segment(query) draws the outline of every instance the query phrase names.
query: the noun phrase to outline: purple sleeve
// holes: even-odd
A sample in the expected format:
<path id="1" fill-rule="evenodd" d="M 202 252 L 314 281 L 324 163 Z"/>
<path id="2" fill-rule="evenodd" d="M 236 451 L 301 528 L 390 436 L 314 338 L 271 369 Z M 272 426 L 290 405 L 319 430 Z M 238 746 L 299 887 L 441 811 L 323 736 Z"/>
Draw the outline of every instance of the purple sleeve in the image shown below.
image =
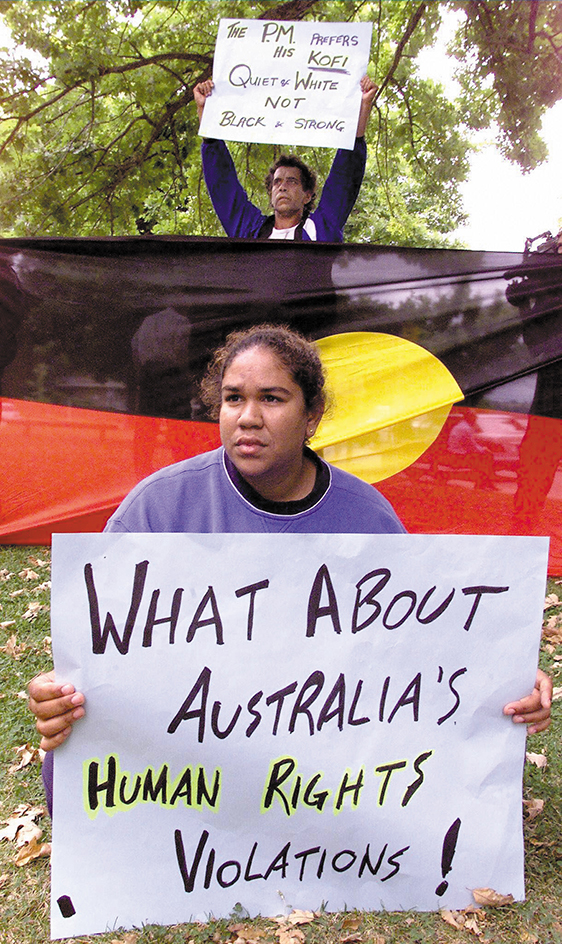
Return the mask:
<path id="1" fill-rule="evenodd" d="M 45 755 L 42 767 L 42 776 L 46 800 L 49 813 L 52 820 L 53 810 L 53 782 L 54 760 L 53 751 L 49 751 Z"/>
<path id="2" fill-rule="evenodd" d="M 365 138 L 357 138 L 353 151 L 341 149 L 337 151 L 329 174 L 324 185 L 318 208 L 310 215 L 318 227 L 318 238 L 329 241 L 339 242 L 343 241 L 343 228 L 356 201 L 364 176 L 367 152 Z"/>
<path id="3" fill-rule="evenodd" d="M 259 209 L 251 203 L 237 176 L 233 161 L 227 147 L 222 140 L 204 139 L 202 143 L 202 153 L 203 169 L 207 188 L 216 213 L 227 235 L 231 237 L 255 237 L 265 218 Z"/>

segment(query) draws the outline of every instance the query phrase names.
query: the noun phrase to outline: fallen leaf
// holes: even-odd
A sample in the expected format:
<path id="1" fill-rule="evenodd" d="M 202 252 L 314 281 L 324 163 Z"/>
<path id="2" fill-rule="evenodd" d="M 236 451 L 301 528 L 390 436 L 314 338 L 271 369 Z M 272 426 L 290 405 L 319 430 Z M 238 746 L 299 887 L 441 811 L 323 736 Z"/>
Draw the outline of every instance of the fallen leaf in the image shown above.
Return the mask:
<path id="1" fill-rule="evenodd" d="M 562 698 L 562 687 L 554 687 L 553 690 L 552 696 L 552 700 L 558 700 Z"/>
<path id="2" fill-rule="evenodd" d="M 32 747 L 29 743 L 13 749 L 20 755 L 20 759 L 18 763 L 13 765 L 8 769 L 8 773 L 14 773 L 33 763 L 41 763 L 40 749 Z"/>
<path id="3" fill-rule="evenodd" d="M 530 844 L 532 844 L 538 847 L 543 847 L 550 848 L 557 847 L 558 843 L 556 839 L 548 841 L 546 840 L 539 840 L 533 837 L 528 840 Z"/>
<path id="4" fill-rule="evenodd" d="M 39 844 L 38 840 L 34 838 L 28 843 L 21 848 L 16 857 L 15 862 L 20 867 L 27 864 L 37 858 L 50 856 L 51 852 L 51 843 L 45 843 Z"/>
<path id="5" fill-rule="evenodd" d="M 40 579 L 38 574 L 30 568 L 27 568 L 18 573 L 20 578 L 26 580 L 36 580 Z"/>
<path id="6" fill-rule="evenodd" d="M 280 928 L 274 932 L 279 939 L 279 944 L 304 944 L 305 940 L 305 936 L 303 932 L 297 928 Z"/>
<path id="7" fill-rule="evenodd" d="M 556 593 L 551 593 L 546 596 L 544 604 L 544 610 L 560 605 L 561 602 L 559 598 Z"/>
<path id="8" fill-rule="evenodd" d="M 0 629 L 6 629 L 16 624 L 16 620 L 11 620 L 0 623 Z"/>
<path id="9" fill-rule="evenodd" d="M 31 843 L 36 843 L 42 837 L 43 833 L 42 829 L 34 822 L 26 820 L 20 827 L 17 832 L 15 839 L 16 848 L 22 848 Z"/>
<path id="10" fill-rule="evenodd" d="M 465 922 L 464 929 L 472 932 L 477 936 L 481 936 L 483 933 L 475 917 L 469 917 Z"/>
<path id="11" fill-rule="evenodd" d="M 20 656 L 28 647 L 24 644 L 18 644 L 16 635 L 12 634 L 7 641 L 5 646 L 0 646 L 0 651 L 4 652 L 15 660 L 19 660 Z"/>
<path id="12" fill-rule="evenodd" d="M 536 935 L 532 933 L 527 931 L 522 931 L 524 932 L 520 932 L 520 940 L 521 944 L 539 944 L 539 939 Z"/>
<path id="13" fill-rule="evenodd" d="M 314 921 L 316 916 L 313 912 L 296 909 L 290 913 L 286 919 L 287 923 L 291 925 L 305 924 Z"/>
<path id="14" fill-rule="evenodd" d="M 47 809 L 43 806 L 32 806 L 29 804 L 23 803 L 16 808 L 8 819 L 3 821 L 6 825 L 0 832 L 0 840 L 6 839 L 10 841 L 16 841 L 20 830 L 25 829 L 29 823 L 33 825 L 35 820 L 47 814 Z"/>
<path id="15" fill-rule="evenodd" d="M 539 768 L 545 768 L 547 765 L 547 758 L 545 754 L 541 753 L 537 753 L 527 752 L 526 757 L 527 762 L 535 765 Z"/>
<path id="16" fill-rule="evenodd" d="M 524 800 L 523 804 L 526 808 L 527 815 L 531 821 L 533 819 L 542 813 L 544 806 L 544 800 L 540 799 L 532 799 L 528 800 Z"/>
<path id="17" fill-rule="evenodd" d="M 52 582 L 48 581 L 38 585 L 31 590 L 32 593 L 38 595 L 39 593 L 49 591 L 51 588 L 51 583 Z"/>
<path id="18" fill-rule="evenodd" d="M 10 598 L 15 598 L 22 595 L 27 591 L 23 589 L 19 589 L 9 593 Z"/>
<path id="19" fill-rule="evenodd" d="M 453 927 L 457 929 L 462 929 L 464 926 L 464 921 L 461 922 L 458 917 L 459 912 L 453 912 L 447 909 L 441 909 L 439 913 L 441 918 L 447 923 Z"/>
<path id="20" fill-rule="evenodd" d="M 240 942 L 245 942 L 245 944 L 252 944 L 262 938 L 268 936 L 268 932 L 263 929 L 253 927 L 253 926 L 241 923 L 236 923 L 228 926 L 228 932 L 238 935 L 236 939 L 233 943 Z"/>
<path id="21" fill-rule="evenodd" d="M 513 903 L 513 897 L 511 894 L 503 895 L 489 888 L 480 888 L 472 890 L 472 892 L 475 902 L 479 905 L 491 907 L 499 907 Z"/>
<path id="22" fill-rule="evenodd" d="M 29 561 L 32 566 L 42 568 L 49 567 L 50 563 L 48 560 L 46 561 L 39 558 L 31 557 L 30 556 Z"/>
<path id="23" fill-rule="evenodd" d="M 23 615 L 23 619 L 30 621 L 35 620 L 39 613 L 49 609 L 49 606 L 46 604 L 42 604 L 38 602 L 33 602 L 29 604 L 27 611 Z"/>

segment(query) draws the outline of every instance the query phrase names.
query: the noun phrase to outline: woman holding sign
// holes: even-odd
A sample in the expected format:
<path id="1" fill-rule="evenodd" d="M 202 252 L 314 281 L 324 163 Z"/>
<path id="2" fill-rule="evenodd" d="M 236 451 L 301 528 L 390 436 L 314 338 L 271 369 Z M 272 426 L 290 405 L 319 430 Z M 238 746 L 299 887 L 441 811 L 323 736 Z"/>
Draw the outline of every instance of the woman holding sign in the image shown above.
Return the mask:
<path id="1" fill-rule="evenodd" d="M 229 335 L 225 345 L 216 353 L 203 382 L 203 397 L 220 422 L 221 448 L 163 468 L 139 483 L 128 495 L 106 525 L 107 532 L 224 532 L 367 533 L 378 534 L 401 533 L 405 530 L 389 503 L 374 487 L 320 459 L 307 445 L 324 413 L 326 399 L 323 367 L 315 346 L 284 326 L 263 325 Z M 34 678 L 29 686 L 31 712 L 35 713 L 43 750 L 51 751 L 67 739 L 74 722 L 84 716 L 84 696 L 68 684 L 58 684 L 51 673 Z M 517 723 L 527 723 L 531 733 L 546 729 L 550 723 L 551 680 L 539 670 L 533 693 L 503 709 Z M 47 794 L 50 790 L 51 760 L 44 766 Z"/>

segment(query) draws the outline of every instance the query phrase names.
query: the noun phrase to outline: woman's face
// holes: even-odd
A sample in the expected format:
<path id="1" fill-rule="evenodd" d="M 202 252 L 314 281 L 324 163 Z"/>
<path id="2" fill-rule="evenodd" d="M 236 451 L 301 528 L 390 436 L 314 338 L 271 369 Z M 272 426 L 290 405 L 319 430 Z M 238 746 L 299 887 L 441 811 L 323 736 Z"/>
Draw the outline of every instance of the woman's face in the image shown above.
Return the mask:
<path id="1" fill-rule="evenodd" d="M 302 391 L 285 366 L 270 348 L 261 346 L 248 349 L 236 356 L 224 373 L 222 384 L 220 414 L 219 418 L 221 439 L 227 453 L 241 475 L 260 493 L 270 498 L 274 492 L 279 500 L 283 500 L 279 492 L 285 482 L 294 486 L 303 470 L 303 446 L 306 438 L 312 436 L 320 420 L 322 411 L 307 410 Z"/>

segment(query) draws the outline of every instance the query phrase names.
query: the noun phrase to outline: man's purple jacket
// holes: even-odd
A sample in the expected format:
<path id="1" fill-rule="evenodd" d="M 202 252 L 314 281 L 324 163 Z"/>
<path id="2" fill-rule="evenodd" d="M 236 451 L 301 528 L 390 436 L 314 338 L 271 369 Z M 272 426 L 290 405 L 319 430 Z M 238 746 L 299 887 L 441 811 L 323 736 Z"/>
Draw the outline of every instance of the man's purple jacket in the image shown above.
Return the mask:
<path id="1" fill-rule="evenodd" d="M 267 238 L 272 228 L 273 217 L 266 217 L 249 199 L 238 179 L 232 158 L 224 141 L 215 139 L 204 139 L 202 143 L 202 156 L 205 181 L 216 213 L 228 237 L 254 238 Z M 366 146 L 364 138 L 356 138 L 354 150 L 338 150 L 323 188 L 318 207 L 297 228 L 294 239 L 306 241 L 342 242 L 344 225 L 356 201 L 364 175 L 366 160 Z"/>

